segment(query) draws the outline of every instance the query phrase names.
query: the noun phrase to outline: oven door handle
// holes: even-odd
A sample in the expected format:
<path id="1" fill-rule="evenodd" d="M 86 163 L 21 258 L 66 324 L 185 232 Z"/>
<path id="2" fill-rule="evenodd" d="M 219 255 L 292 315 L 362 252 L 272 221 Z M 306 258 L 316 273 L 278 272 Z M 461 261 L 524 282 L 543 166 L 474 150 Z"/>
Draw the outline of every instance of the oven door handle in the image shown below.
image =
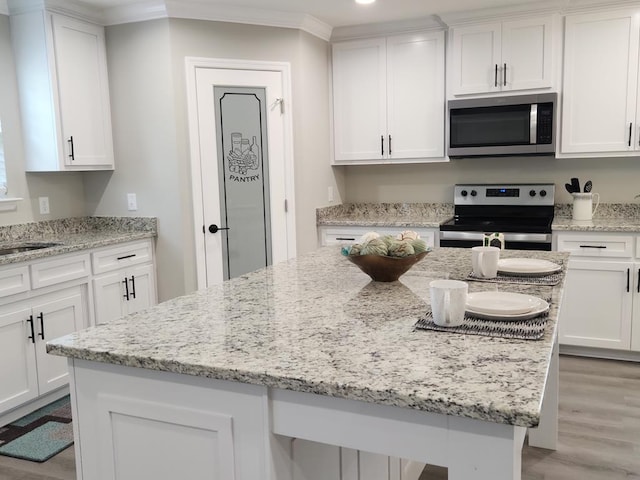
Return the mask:
<path id="1" fill-rule="evenodd" d="M 545 233 L 503 233 L 505 242 L 521 242 L 544 243 L 550 243 L 552 235 Z M 484 232 L 441 231 L 440 231 L 440 240 L 465 240 L 482 241 L 484 237 Z"/>

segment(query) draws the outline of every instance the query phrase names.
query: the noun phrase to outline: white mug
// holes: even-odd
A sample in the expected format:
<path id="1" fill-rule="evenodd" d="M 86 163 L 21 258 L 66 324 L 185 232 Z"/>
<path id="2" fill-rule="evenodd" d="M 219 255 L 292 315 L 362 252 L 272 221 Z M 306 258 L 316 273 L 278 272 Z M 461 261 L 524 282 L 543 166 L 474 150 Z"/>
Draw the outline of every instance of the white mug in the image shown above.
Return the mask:
<path id="1" fill-rule="evenodd" d="M 463 323 L 466 306 L 468 284 L 464 282 L 455 280 L 435 280 L 430 283 L 430 295 L 433 320 L 437 325 L 449 327 L 461 325 Z"/>
<path id="2" fill-rule="evenodd" d="M 472 248 L 472 260 L 473 276 L 480 278 L 495 278 L 497 275 L 498 262 L 500 254 L 500 248 L 488 246 L 477 246 Z"/>
<path id="3" fill-rule="evenodd" d="M 572 193 L 573 199 L 573 220 L 580 221 L 590 221 L 597 208 L 599 204 L 599 193 Z M 596 196 L 596 204 L 593 208 L 593 197 Z"/>

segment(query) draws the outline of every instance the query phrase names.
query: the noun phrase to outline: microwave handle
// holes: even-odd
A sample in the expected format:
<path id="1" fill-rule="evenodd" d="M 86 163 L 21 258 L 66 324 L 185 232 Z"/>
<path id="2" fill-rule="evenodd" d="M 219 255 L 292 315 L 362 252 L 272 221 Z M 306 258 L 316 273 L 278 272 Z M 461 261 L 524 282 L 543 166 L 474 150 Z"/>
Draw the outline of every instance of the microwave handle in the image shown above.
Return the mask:
<path id="1" fill-rule="evenodd" d="M 531 104 L 530 109 L 530 144 L 537 144 L 537 126 L 538 112 L 537 114 L 538 104 Z"/>

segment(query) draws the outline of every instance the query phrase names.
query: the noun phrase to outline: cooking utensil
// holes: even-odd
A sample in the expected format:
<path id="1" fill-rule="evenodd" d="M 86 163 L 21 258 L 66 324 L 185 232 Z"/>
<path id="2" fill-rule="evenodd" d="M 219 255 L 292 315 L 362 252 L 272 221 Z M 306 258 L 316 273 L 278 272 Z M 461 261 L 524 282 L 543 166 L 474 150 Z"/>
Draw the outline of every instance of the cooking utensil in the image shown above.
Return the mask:
<path id="1" fill-rule="evenodd" d="M 591 182 L 590 180 L 586 182 L 584 186 L 584 192 L 586 193 L 590 193 L 592 189 L 592 180 Z"/>
<path id="2" fill-rule="evenodd" d="M 578 193 L 581 192 L 580 184 L 578 178 L 571 178 L 571 183 L 573 190 L 574 193 Z"/>
<path id="3" fill-rule="evenodd" d="M 567 183 L 565 183 L 565 187 L 568 193 L 573 194 L 571 193 L 575 193 L 571 184 Z"/>

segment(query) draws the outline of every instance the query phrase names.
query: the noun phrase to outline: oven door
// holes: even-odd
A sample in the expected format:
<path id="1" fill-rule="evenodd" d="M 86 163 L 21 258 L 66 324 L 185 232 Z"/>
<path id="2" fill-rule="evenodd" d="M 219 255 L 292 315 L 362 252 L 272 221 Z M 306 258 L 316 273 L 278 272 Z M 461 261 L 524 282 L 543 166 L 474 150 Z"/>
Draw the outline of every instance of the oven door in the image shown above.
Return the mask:
<path id="1" fill-rule="evenodd" d="M 549 233 L 504 233 L 504 237 L 505 249 L 548 251 L 552 251 L 552 235 Z M 440 231 L 440 247 L 448 247 L 469 248 L 482 245 L 484 240 L 484 232 L 454 231 Z"/>

